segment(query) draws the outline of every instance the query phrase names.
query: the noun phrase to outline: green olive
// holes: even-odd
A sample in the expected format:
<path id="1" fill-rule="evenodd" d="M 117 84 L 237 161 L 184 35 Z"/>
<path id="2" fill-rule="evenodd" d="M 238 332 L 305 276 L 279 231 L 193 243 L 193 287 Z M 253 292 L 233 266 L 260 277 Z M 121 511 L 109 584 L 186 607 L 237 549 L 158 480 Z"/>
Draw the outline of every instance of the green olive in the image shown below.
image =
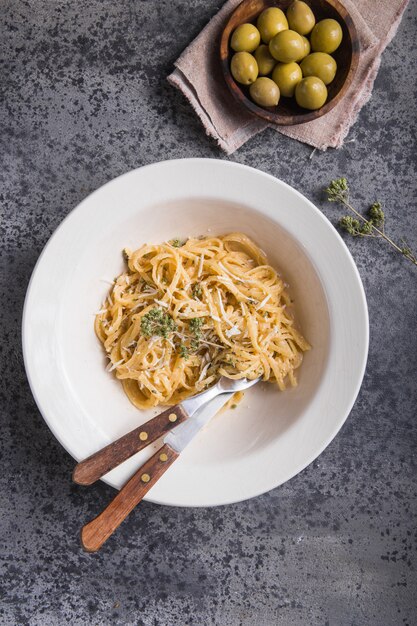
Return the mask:
<path id="1" fill-rule="evenodd" d="M 301 35 L 291 30 L 285 30 L 277 34 L 269 43 L 269 49 L 272 56 L 279 61 L 283 63 L 287 63 L 300 60 L 304 57 L 305 49 L 305 44 Z"/>
<path id="2" fill-rule="evenodd" d="M 268 75 L 272 71 L 276 64 L 276 60 L 270 55 L 269 49 L 267 45 L 260 45 L 255 52 L 254 55 L 257 62 L 259 71 L 259 75 Z"/>
<path id="3" fill-rule="evenodd" d="M 248 52 L 253 52 L 260 45 L 260 34 L 257 28 L 253 24 L 245 23 L 236 28 L 232 35 L 230 44 L 232 49 L 237 52 L 247 51 Z"/>
<path id="4" fill-rule="evenodd" d="M 337 68 L 337 64 L 333 57 L 326 53 L 318 52 L 314 52 L 301 61 L 301 69 L 304 77 L 315 76 L 319 78 L 327 85 L 332 82 L 335 76 Z"/>
<path id="5" fill-rule="evenodd" d="M 274 81 L 266 77 L 260 77 L 250 86 L 249 90 L 251 98 L 253 99 L 255 103 L 261 106 L 266 107 L 276 106 L 278 104 L 280 96 L 280 90 Z"/>
<path id="6" fill-rule="evenodd" d="M 306 57 L 309 53 L 310 55 L 311 47 L 310 42 L 308 38 L 304 36 L 302 36 L 304 42 L 305 48 L 304 57 Z"/>
<path id="7" fill-rule="evenodd" d="M 322 80 L 314 76 L 309 76 L 301 80 L 296 87 L 295 94 L 296 101 L 299 106 L 311 110 L 315 110 L 321 108 L 327 100 L 327 89 Z"/>
<path id="8" fill-rule="evenodd" d="M 257 26 L 263 42 L 268 44 L 273 37 L 278 33 L 284 30 L 288 29 L 288 23 L 284 13 L 281 9 L 275 7 L 271 7 L 264 10 L 259 16 L 257 22 Z"/>
<path id="9" fill-rule="evenodd" d="M 231 72 L 235 80 L 240 83 L 246 85 L 250 85 L 257 79 L 258 73 L 258 68 L 256 60 L 250 53 L 243 51 L 234 54 L 231 61 Z"/>
<path id="10" fill-rule="evenodd" d="M 275 67 L 272 74 L 272 80 L 278 85 L 281 95 L 285 97 L 292 97 L 294 94 L 296 86 L 302 79 L 302 72 L 300 66 L 294 62 L 289 63 L 278 63 Z"/>
<path id="11" fill-rule="evenodd" d="M 341 26 L 335 19 L 324 19 L 317 23 L 313 29 L 310 40 L 313 51 L 318 52 L 323 52 L 331 54 L 333 52 L 338 48 L 342 40 L 343 35 Z"/>
<path id="12" fill-rule="evenodd" d="M 315 17 L 310 7 L 304 2 L 300 0 L 294 0 L 289 7 L 286 14 L 289 26 L 289 28 L 297 32 L 302 35 L 306 35 L 311 32 L 315 24 Z"/>

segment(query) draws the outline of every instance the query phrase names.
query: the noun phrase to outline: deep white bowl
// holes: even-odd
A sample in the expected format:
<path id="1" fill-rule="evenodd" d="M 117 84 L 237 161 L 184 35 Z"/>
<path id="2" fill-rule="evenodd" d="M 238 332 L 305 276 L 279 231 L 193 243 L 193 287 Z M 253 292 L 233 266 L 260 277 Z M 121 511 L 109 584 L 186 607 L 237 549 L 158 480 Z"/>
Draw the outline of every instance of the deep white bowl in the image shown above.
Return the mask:
<path id="1" fill-rule="evenodd" d="M 84 200 L 62 223 L 46 246 L 34 270 L 26 298 L 23 319 L 23 348 L 27 375 L 39 409 L 55 436 L 77 461 L 84 458 L 156 414 L 158 410 L 140 412 L 131 405 L 118 382 L 106 371 L 102 348 L 93 332 L 94 313 L 98 310 L 112 280 L 123 268 L 121 249 L 178 237 L 241 231 L 253 238 L 266 252 L 272 265 L 279 269 L 290 286 L 300 327 L 314 348 L 306 355 L 298 374 L 299 386 L 282 393 L 270 384 L 260 384 L 249 390 L 239 408 L 217 415 L 148 494 L 147 499 L 156 503 L 185 506 L 209 506 L 229 503 L 253 497 L 282 484 L 312 462 L 332 440 L 347 417 L 356 398 L 364 374 L 368 345 L 368 316 L 364 292 L 356 266 L 342 239 L 321 212 L 297 191 L 271 176 L 243 165 L 212 159 L 185 159 L 159 163 L 134 170 L 106 184 Z M 104 480 L 118 489 L 155 449 L 153 445 L 109 473 Z"/>

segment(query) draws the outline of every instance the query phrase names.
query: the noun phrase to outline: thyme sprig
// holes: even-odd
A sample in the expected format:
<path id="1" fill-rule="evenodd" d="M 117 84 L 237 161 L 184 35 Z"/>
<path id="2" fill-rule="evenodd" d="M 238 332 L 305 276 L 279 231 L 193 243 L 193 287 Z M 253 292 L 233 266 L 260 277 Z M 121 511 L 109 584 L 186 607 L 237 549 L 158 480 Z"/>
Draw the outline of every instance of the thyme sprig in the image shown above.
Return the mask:
<path id="1" fill-rule="evenodd" d="M 415 265 L 417 265 L 417 257 L 408 245 L 404 239 L 402 239 L 402 245 L 397 244 L 385 233 L 385 215 L 379 202 L 374 202 L 368 210 L 366 217 L 360 213 L 351 205 L 349 197 L 349 186 L 346 178 L 340 178 L 332 181 L 325 191 L 329 202 L 338 202 L 350 210 L 356 217 L 348 215 L 342 217 L 339 222 L 341 228 L 347 231 L 351 236 L 382 238 L 398 252 Z"/>

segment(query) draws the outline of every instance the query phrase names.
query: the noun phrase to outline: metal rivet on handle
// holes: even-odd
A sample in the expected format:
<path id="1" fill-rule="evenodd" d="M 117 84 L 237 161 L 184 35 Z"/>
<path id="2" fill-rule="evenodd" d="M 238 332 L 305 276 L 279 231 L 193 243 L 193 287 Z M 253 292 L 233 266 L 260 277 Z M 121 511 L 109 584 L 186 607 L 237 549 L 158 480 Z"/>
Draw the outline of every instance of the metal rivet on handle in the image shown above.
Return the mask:
<path id="1" fill-rule="evenodd" d="M 144 431 L 141 431 L 139 434 L 139 439 L 142 441 L 146 441 L 148 438 L 148 433 Z"/>
<path id="2" fill-rule="evenodd" d="M 145 473 L 141 475 L 141 478 L 142 482 L 146 483 L 150 481 L 150 475 L 146 473 Z"/>
<path id="3" fill-rule="evenodd" d="M 166 453 L 161 453 L 159 457 L 159 460 L 162 462 L 166 462 L 168 459 L 168 457 Z"/>
<path id="4" fill-rule="evenodd" d="M 168 418 L 170 422 L 174 423 L 178 419 L 176 414 L 175 413 L 171 413 Z"/>

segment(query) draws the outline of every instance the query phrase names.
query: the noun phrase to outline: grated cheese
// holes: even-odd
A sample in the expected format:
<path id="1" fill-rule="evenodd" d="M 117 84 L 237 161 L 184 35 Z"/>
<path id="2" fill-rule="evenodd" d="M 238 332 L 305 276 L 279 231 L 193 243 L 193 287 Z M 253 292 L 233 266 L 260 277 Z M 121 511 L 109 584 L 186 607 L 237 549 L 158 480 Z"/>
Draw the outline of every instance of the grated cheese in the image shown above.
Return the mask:
<path id="1" fill-rule="evenodd" d="M 241 334 L 241 332 L 237 326 L 238 325 L 233 325 L 232 328 L 228 329 L 225 331 L 225 335 L 229 338 L 230 338 L 233 336 L 235 336 Z"/>
<path id="2" fill-rule="evenodd" d="M 241 278 L 237 276 L 229 270 L 220 262 L 219 261 L 219 266 L 228 274 L 234 278 L 236 280 L 242 283 L 253 284 L 257 284 L 257 281 L 249 279 L 241 279 Z"/>
<path id="3" fill-rule="evenodd" d="M 271 298 L 271 294 L 268 294 L 261 303 L 256 306 L 255 309 L 256 310 L 258 310 L 262 308 L 269 300 Z"/>
<path id="4" fill-rule="evenodd" d="M 165 302 L 161 300 L 155 299 L 154 298 L 154 302 L 158 304 L 163 307 L 168 308 L 169 308 L 169 307 L 168 303 Z"/>
<path id="5" fill-rule="evenodd" d="M 233 324 L 227 316 L 223 303 L 220 290 L 221 289 L 217 288 L 217 292 L 219 301 L 220 309 L 226 323 L 233 327 Z"/>
<path id="6" fill-rule="evenodd" d="M 200 373 L 198 380 L 198 382 L 201 382 L 204 378 L 210 365 L 210 362 L 203 367 Z"/>
<path id="7" fill-rule="evenodd" d="M 200 258 L 199 266 L 198 271 L 197 277 L 198 276 L 199 278 L 202 274 L 203 270 L 204 257 L 204 253 L 203 253 Z"/>
<path id="8" fill-rule="evenodd" d="M 106 369 L 106 370 L 110 372 L 117 368 L 120 365 L 124 363 L 124 359 L 121 359 L 121 360 L 113 364 L 114 363 L 109 363 L 109 364 Z"/>
<path id="9" fill-rule="evenodd" d="M 200 339 L 200 343 L 205 344 L 212 346 L 216 348 L 222 348 L 222 346 L 218 344 L 211 342 L 208 340 L 204 339 Z"/>
<path id="10" fill-rule="evenodd" d="M 174 350 L 175 350 L 175 346 L 174 344 L 170 338 L 166 338 L 165 340 L 169 343 Z"/>

